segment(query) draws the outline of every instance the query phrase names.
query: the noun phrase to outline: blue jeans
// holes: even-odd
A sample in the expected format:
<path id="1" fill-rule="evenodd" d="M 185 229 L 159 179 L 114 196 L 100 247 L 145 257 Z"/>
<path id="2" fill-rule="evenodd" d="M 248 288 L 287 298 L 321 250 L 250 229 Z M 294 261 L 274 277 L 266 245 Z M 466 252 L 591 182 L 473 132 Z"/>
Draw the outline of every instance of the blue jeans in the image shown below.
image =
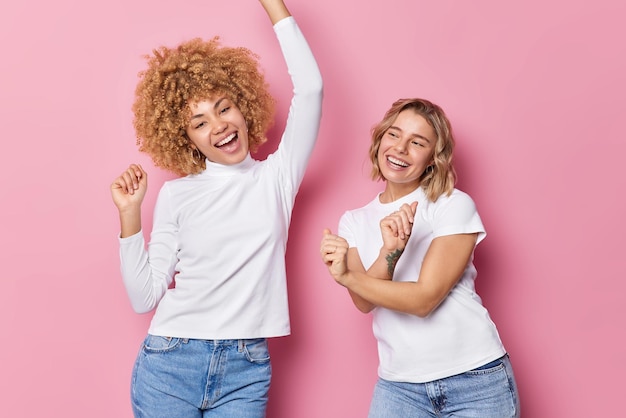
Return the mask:
<path id="1" fill-rule="evenodd" d="M 263 418 L 265 414 L 271 377 L 271 367 L 267 341 L 263 339 L 243 340 L 200 340 L 164 337 L 149 335 L 145 338 L 136 360 L 132 375 L 131 394 L 133 412 L 136 418 L 191 418 L 195 417 L 244 418 Z"/>
<path id="2" fill-rule="evenodd" d="M 379 379 L 375 387 L 368 418 L 454 417 L 463 418 L 518 418 L 520 414 L 520 404 L 515 380 L 509 358 L 506 356 L 470 371 L 457 375 L 426 383 L 410 383 L 396 382 Z"/>

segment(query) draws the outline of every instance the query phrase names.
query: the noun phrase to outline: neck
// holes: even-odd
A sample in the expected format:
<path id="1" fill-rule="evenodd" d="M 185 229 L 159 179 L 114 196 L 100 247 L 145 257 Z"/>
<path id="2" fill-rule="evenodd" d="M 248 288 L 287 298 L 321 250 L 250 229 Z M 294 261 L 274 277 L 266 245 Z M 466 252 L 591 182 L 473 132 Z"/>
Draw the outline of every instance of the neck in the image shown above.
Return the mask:
<path id="1" fill-rule="evenodd" d="M 399 199 L 413 192 L 419 187 L 419 183 L 409 183 L 405 184 L 391 183 L 387 181 L 386 184 L 385 189 L 380 195 L 380 199 L 381 203 L 390 203 Z"/>

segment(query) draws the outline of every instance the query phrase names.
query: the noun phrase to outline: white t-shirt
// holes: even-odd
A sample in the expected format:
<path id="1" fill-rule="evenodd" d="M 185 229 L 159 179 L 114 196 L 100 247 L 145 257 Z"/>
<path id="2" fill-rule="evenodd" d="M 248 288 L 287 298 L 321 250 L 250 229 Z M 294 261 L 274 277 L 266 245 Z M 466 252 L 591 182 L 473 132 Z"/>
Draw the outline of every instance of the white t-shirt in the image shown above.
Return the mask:
<path id="1" fill-rule="evenodd" d="M 167 182 L 161 188 L 154 210 L 154 223 L 147 252 L 142 232 L 119 240 L 122 276 L 133 308 L 139 312 L 147 312 L 157 307 L 148 333 L 163 336 L 203 339 L 232 339 L 282 336 L 290 333 L 284 256 L 290 219 L 296 195 L 316 140 L 321 116 L 322 81 L 316 60 L 292 16 L 277 22 L 274 27 L 295 88 L 284 133 L 277 151 L 263 161 L 256 161 L 249 156 L 241 163 L 234 165 L 221 165 L 207 161 L 206 171 Z"/>
<path id="2" fill-rule="evenodd" d="M 496 328 L 475 290 L 474 281 L 477 274 L 472 256 L 460 280 L 440 305 L 426 318 L 377 307 L 373 310 L 373 331 L 378 343 L 380 377 L 391 381 L 423 383 L 465 372 L 502 356 L 505 352 Z M 368 269 L 376 259 L 383 244 L 379 224 L 380 220 L 406 203 L 419 202 L 410 239 L 395 268 L 393 281 L 417 281 L 423 259 L 432 240 L 440 236 L 467 233 L 478 233 L 477 244 L 486 236 L 485 231 L 473 201 L 468 195 L 456 189 L 450 196 L 443 195 L 435 202 L 429 202 L 421 187 L 410 194 L 391 203 L 382 204 L 378 196 L 364 207 L 346 212 L 341 218 L 338 233 L 348 241 L 350 247 L 356 247 L 364 267 Z"/>

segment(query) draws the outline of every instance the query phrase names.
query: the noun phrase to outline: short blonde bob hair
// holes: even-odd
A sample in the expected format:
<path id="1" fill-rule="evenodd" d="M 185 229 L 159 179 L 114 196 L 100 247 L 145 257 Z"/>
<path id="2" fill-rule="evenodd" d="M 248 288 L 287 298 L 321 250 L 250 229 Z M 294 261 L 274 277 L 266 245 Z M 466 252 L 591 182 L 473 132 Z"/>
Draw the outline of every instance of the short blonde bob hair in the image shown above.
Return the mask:
<path id="1" fill-rule="evenodd" d="M 455 143 L 450 122 L 442 109 L 437 105 L 425 99 L 412 98 L 410 99 L 400 99 L 393 103 L 380 122 L 372 128 L 371 135 L 372 142 L 370 147 L 369 154 L 372 165 L 371 176 L 373 180 L 385 180 L 378 164 L 378 153 L 382 137 L 393 124 L 399 114 L 403 111 L 409 109 L 425 118 L 427 122 L 434 130 L 437 136 L 434 149 L 433 162 L 424 172 L 420 179 L 420 185 L 424 190 L 429 200 L 434 202 L 443 194 L 450 195 L 456 182 L 456 174 L 453 164 L 453 152 Z"/>
<path id="2" fill-rule="evenodd" d="M 273 123 L 274 111 L 274 100 L 269 93 L 267 85 L 258 64 L 258 56 L 247 49 L 240 47 L 234 48 L 221 46 L 218 36 L 206 42 L 197 37 L 174 48 L 160 47 L 147 57 L 148 68 L 139 73 L 140 80 L 136 88 L 133 107 L 135 128 L 139 150 L 150 155 L 155 165 L 182 176 L 201 172 L 206 168 L 204 156 L 194 149 L 185 132 L 191 116 L 190 103 L 211 99 L 218 95 L 224 95 L 234 102 L 244 117 L 248 128 L 249 148 L 253 153 L 266 139 L 266 133 Z"/>

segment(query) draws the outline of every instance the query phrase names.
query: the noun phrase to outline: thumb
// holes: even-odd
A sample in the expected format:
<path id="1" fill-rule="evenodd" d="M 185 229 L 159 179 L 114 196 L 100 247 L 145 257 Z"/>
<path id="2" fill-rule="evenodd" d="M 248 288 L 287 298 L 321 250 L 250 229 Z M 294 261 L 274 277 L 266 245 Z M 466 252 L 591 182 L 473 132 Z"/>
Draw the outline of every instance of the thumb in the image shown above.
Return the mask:
<path id="1" fill-rule="evenodd" d="M 416 209 L 417 209 L 418 203 L 416 200 L 415 202 L 411 203 L 410 207 L 411 207 L 412 212 L 415 213 Z"/>
<path id="2" fill-rule="evenodd" d="M 326 227 L 323 231 L 323 235 L 325 236 L 331 234 L 331 230 L 327 228 Z"/>

